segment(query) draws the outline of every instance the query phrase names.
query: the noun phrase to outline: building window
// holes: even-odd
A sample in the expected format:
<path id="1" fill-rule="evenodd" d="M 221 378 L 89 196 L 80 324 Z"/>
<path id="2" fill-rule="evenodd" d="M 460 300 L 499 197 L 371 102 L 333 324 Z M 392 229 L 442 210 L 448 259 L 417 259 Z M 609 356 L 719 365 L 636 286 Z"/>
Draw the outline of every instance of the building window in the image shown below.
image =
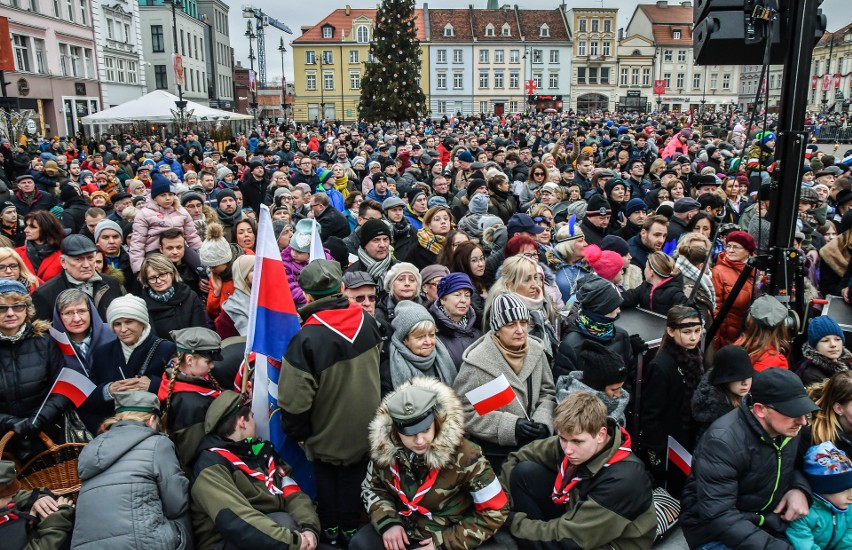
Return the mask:
<path id="1" fill-rule="evenodd" d="M 725 91 L 730 89 L 730 76 L 729 74 L 725 74 L 724 76 L 723 74 L 723 82 L 722 87 Z"/>
<path id="2" fill-rule="evenodd" d="M 591 19 L 591 32 L 599 32 L 599 19 L 595 18 Z"/>
<path id="3" fill-rule="evenodd" d="M 509 84 L 509 88 L 514 89 L 518 89 L 519 87 L 519 73 L 515 72 L 511 72 L 510 75 Z"/>
<path id="4" fill-rule="evenodd" d="M 312 65 L 316 64 L 316 62 L 315 51 L 311 50 L 309 50 L 305 52 L 306 56 L 306 61 L 305 61 L 307 65 Z"/>
<path id="5" fill-rule="evenodd" d="M 539 49 L 533 49 L 532 52 L 532 63 L 542 63 L 543 61 L 543 51 Z"/>
<path id="6" fill-rule="evenodd" d="M 598 82 L 598 68 L 596 67 L 589 67 L 588 70 L 588 83 L 591 84 L 597 84 Z"/>
<path id="7" fill-rule="evenodd" d="M 326 26 L 322 28 L 322 38 L 326 39 L 330 39 L 333 38 L 333 28 L 329 26 Z"/>
<path id="8" fill-rule="evenodd" d="M 488 72 L 480 72 L 479 75 L 479 87 L 480 89 L 484 89 L 489 87 L 489 76 Z"/>
<path id="9" fill-rule="evenodd" d="M 611 54 L 611 42 L 609 41 L 603 41 L 602 43 L 602 47 L 603 51 L 602 52 L 604 56 L 610 56 Z"/>
<path id="10" fill-rule="evenodd" d="M 598 48 L 599 42 L 594 40 L 590 42 L 590 47 L 589 52 L 591 57 L 596 57 L 598 54 Z"/>
<path id="11" fill-rule="evenodd" d="M 540 37 L 545 38 L 551 37 L 550 36 L 549 26 L 546 24 L 542 24 L 540 28 Z"/>
<path id="12" fill-rule="evenodd" d="M 167 89 L 168 87 L 167 72 L 166 65 L 155 65 L 154 68 L 155 81 L 155 85 L 156 89 Z"/>
<path id="13" fill-rule="evenodd" d="M 356 30 L 356 41 L 359 43 L 369 43 L 369 31 L 367 26 L 361 24 Z"/>
<path id="14" fill-rule="evenodd" d="M 620 75 L 620 86 L 625 87 L 627 86 L 628 80 L 628 68 L 621 68 Z"/>
<path id="15" fill-rule="evenodd" d="M 634 87 L 639 85 L 639 69 L 637 68 L 632 68 L 631 71 L 631 86 L 635 86 Z"/>
<path id="16" fill-rule="evenodd" d="M 549 53 L 549 62 L 552 63 L 559 63 L 559 50 L 550 50 Z"/>
<path id="17" fill-rule="evenodd" d="M 126 83 L 126 75 L 125 71 L 126 67 L 126 61 L 123 59 L 116 59 L 116 67 L 117 81 L 120 83 Z"/>
<path id="18" fill-rule="evenodd" d="M 80 0 L 79 2 L 80 6 L 81 24 L 85 26 L 88 25 L 88 10 L 87 6 L 88 0 Z"/>
<path id="19" fill-rule="evenodd" d="M 672 34 L 672 38 L 675 40 L 677 40 L 681 39 L 681 31 L 679 30 L 673 30 Z"/>
<path id="20" fill-rule="evenodd" d="M 479 104 L 479 112 L 482 114 L 487 114 L 488 110 L 488 101 L 480 101 Z"/>
<path id="21" fill-rule="evenodd" d="M 587 30 L 587 19 L 583 18 L 579 18 L 581 19 L 578 19 L 578 32 L 586 32 Z"/>
<path id="22" fill-rule="evenodd" d="M 135 61 L 127 61 L 127 80 L 129 84 L 138 84 L 137 64 Z"/>
<path id="23" fill-rule="evenodd" d="M 686 61 L 686 50 L 678 50 L 678 62 L 682 63 Z"/>
<path id="24" fill-rule="evenodd" d="M 479 52 L 479 63 L 481 64 L 485 64 L 489 63 L 489 50 L 485 49 L 480 49 Z"/>
<path id="25" fill-rule="evenodd" d="M 68 16 L 69 21 L 74 22 L 75 22 L 75 18 L 74 15 L 75 9 L 73 0 L 66 0 L 66 4 Z"/>
<path id="26" fill-rule="evenodd" d="M 324 50 L 322 56 L 322 60 L 323 64 L 333 64 L 333 52 L 328 50 Z"/>
<path id="27" fill-rule="evenodd" d="M 315 74 L 306 74 L 306 90 L 311 91 L 316 91 L 317 87 L 317 82 Z"/>
<path id="28" fill-rule="evenodd" d="M 513 112 L 518 112 L 518 101 L 516 100 L 511 100 L 509 103 L 509 111 L 515 113 Z"/>
<path id="29" fill-rule="evenodd" d="M 440 113 L 446 113 L 447 111 L 447 102 L 444 100 L 439 100 L 437 103 L 437 112 Z"/>
<path id="30" fill-rule="evenodd" d="M 349 55 L 349 63 L 352 64 L 358 64 L 359 62 L 359 51 L 357 50 L 350 50 Z"/>
<path id="31" fill-rule="evenodd" d="M 577 83 L 580 84 L 585 84 L 586 82 L 586 67 L 578 67 L 577 70 Z"/>
<path id="32" fill-rule="evenodd" d="M 502 64 L 505 62 L 504 57 L 504 50 L 495 50 L 494 62 L 497 64 Z"/>
<path id="33" fill-rule="evenodd" d="M 643 68 L 642 71 L 642 86 L 650 86 L 651 84 L 650 80 L 651 76 L 651 73 L 649 68 Z"/>
<path id="34" fill-rule="evenodd" d="M 718 74 L 714 73 L 713 72 L 710 76 L 710 86 L 711 90 L 715 90 L 717 88 L 718 80 Z"/>
<path id="35" fill-rule="evenodd" d="M 53 9 L 54 17 L 59 18 L 61 18 L 62 14 L 61 9 L 61 4 L 60 0 L 53 0 Z"/>
<path id="36" fill-rule="evenodd" d="M 460 49 L 454 49 L 453 52 L 453 63 L 462 63 L 463 61 L 463 51 Z"/>
<path id="37" fill-rule="evenodd" d="M 444 28 L 444 37 L 454 37 L 454 29 L 452 25 L 448 23 Z"/>
<path id="38" fill-rule="evenodd" d="M 678 73 L 676 77 L 676 88 L 681 89 L 685 88 L 684 87 L 684 73 Z"/>
<path id="39" fill-rule="evenodd" d="M 463 87 L 463 76 L 465 76 L 461 73 L 454 73 L 453 78 L 453 88 L 456 89 L 462 89 Z"/>
<path id="40" fill-rule="evenodd" d="M 603 22 L 603 32 L 607 33 L 611 32 L 612 26 L 612 20 L 610 19 L 604 19 Z"/>
<path id="41" fill-rule="evenodd" d="M 446 50 L 437 50 L 437 63 L 446 63 Z"/>
<path id="42" fill-rule="evenodd" d="M 549 88 L 554 89 L 558 88 L 559 86 L 559 74 L 557 73 L 550 73 L 549 76 Z"/>
<path id="43" fill-rule="evenodd" d="M 355 72 L 357 73 L 350 73 L 350 89 L 355 90 L 361 89 L 360 88 L 360 73 Z"/>
<path id="44" fill-rule="evenodd" d="M 577 49 L 578 56 L 585 56 L 587 47 L 586 49 L 587 44 L 586 41 L 580 40 L 582 41 L 578 41 L 578 51 Z"/>
<path id="45" fill-rule="evenodd" d="M 602 67 L 600 71 L 600 83 L 603 84 L 609 84 L 610 80 L 610 68 L 606 67 Z"/>
<path id="46" fill-rule="evenodd" d="M 333 73 L 323 73 L 323 84 L 324 90 L 334 90 L 334 77 Z"/>
<path id="47" fill-rule="evenodd" d="M 501 36 L 507 37 L 511 36 L 511 29 L 509 24 L 508 23 L 504 23 L 501 29 Z"/>
<path id="48" fill-rule="evenodd" d="M 495 72 L 494 79 L 494 87 L 498 89 L 500 89 L 504 88 L 504 73 L 502 72 Z"/>
<path id="49" fill-rule="evenodd" d="M 447 75 L 444 73 L 438 73 L 437 76 L 437 89 L 445 90 L 447 87 Z"/>
<path id="50" fill-rule="evenodd" d="M 163 25 L 151 25 L 152 47 L 152 51 L 155 53 L 162 53 L 165 49 L 164 44 Z"/>
<path id="51" fill-rule="evenodd" d="M 485 36 L 488 37 L 494 37 L 495 35 L 495 29 L 493 24 L 490 23 L 486 26 L 485 31 Z"/>
<path id="52" fill-rule="evenodd" d="M 15 57 L 16 70 L 22 72 L 31 72 L 31 65 L 29 49 L 29 40 L 26 36 L 18 35 L 12 35 Z"/>
<path id="53" fill-rule="evenodd" d="M 43 74 L 47 74 L 47 69 L 45 43 L 43 39 L 37 39 L 33 39 L 34 48 L 35 68 L 36 72 Z"/>
<path id="54" fill-rule="evenodd" d="M 671 87 L 671 73 L 664 73 L 663 75 L 663 79 L 665 82 L 666 89 Z"/>
<path id="55" fill-rule="evenodd" d="M 664 62 L 672 62 L 673 58 L 673 50 L 667 49 L 663 51 L 663 58 Z"/>
<path id="56" fill-rule="evenodd" d="M 701 73 L 697 72 L 693 74 L 693 88 L 696 89 L 700 89 L 701 87 Z"/>
<path id="57" fill-rule="evenodd" d="M 510 63 L 519 63 L 520 61 L 520 57 L 519 50 L 510 50 Z"/>
<path id="58" fill-rule="evenodd" d="M 543 78 L 542 74 L 538 73 L 533 75 L 532 78 L 535 84 L 536 88 L 540 88 L 539 89 L 543 87 Z"/>

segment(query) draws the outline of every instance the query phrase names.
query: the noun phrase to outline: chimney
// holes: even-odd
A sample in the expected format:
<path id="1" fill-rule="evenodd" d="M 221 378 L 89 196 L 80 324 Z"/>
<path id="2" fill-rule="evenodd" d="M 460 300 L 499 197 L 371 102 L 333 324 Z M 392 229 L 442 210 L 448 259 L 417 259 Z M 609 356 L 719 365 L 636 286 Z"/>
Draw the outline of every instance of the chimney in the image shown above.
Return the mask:
<path id="1" fill-rule="evenodd" d="M 349 4 L 348 3 L 345 7 L 345 14 L 348 18 L 351 14 L 351 8 Z"/>
<path id="2" fill-rule="evenodd" d="M 668 1 L 666 0 L 659 0 L 656 2 L 656 6 L 659 8 L 667 8 L 668 6 Z"/>
<path id="3" fill-rule="evenodd" d="M 691 0 L 685 0 L 681 2 L 681 6 L 687 8 L 692 8 L 692 4 Z"/>

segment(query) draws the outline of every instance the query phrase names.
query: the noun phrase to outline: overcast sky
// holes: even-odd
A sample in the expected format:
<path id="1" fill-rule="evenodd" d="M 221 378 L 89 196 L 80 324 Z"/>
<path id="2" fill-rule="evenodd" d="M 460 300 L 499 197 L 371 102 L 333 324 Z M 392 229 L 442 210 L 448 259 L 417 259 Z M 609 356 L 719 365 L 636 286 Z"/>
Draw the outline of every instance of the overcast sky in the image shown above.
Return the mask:
<path id="1" fill-rule="evenodd" d="M 241 0 L 227 3 L 231 6 L 230 15 L 231 44 L 235 51 L 235 59 L 248 68 L 248 42 L 243 35 L 246 27 L 246 20 L 242 16 L 241 6 L 245 3 L 261 9 L 269 16 L 285 24 L 294 32 L 292 36 L 272 27 L 266 27 L 267 79 L 270 83 L 281 78 L 281 56 L 278 50 L 280 38 L 284 37 L 287 50 L 284 71 L 289 81 L 293 80 L 293 66 L 291 41 L 300 36 L 302 26 L 315 25 L 335 9 L 346 7 L 346 0 L 272 0 Z M 576 0 L 566 2 L 567 7 L 619 7 L 617 27 L 626 27 L 639 0 Z M 821 7 L 828 18 L 828 30 L 833 31 L 852 21 L 849 15 L 848 0 L 825 0 Z M 500 4 L 517 4 L 520 8 L 553 9 L 559 4 L 553 0 L 512 0 Z M 432 0 L 427 3 L 432 8 L 456 8 L 467 7 L 471 2 L 461 2 L 457 0 Z M 354 8 L 374 7 L 380 0 L 350 0 L 349 4 Z M 487 0 L 474 0 L 473 7 L 484 8 L 487 4 Z M 417 7 L 422 7 L 423 3 L 418 0 Z M 641 3 L 653 3 L 649 0 L 645 0 Z"/>

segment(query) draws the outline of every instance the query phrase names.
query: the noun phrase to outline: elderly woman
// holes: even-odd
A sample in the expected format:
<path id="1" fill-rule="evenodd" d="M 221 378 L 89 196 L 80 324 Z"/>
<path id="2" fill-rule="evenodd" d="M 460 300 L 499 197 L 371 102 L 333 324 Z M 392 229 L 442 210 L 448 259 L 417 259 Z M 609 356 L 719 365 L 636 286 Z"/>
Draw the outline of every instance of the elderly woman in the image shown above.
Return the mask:
<path id="1" fill-rule="evenodd" d="M 241 256 L 234 261 L 232 267 L 235 292 L 222 303 L 222 311 L 215 321 L 216 332 L 224 339 L 233 336 L 246 336 L 249 322 L 249 313 L 251 298 L 251 291 L 255 260 L 255 256 Z"/>
<path id="2" fill-rule="evenodd" d="M 453 388 L 460 396 L 503 375 L 518 398 L 501 408 L 482 414 L 478 413 L 467 398 L 463 402 L 467 432 L 475 442 L 479 443 L 495 470 L 499 470 L 509 453 L 532 441 L 549 437 L 553 430 L 553 410 L 555 406 L 555 388 L 552 374 L 542 341 L 529 335 L 530 312 L 517 294 L 500 292 L 493 298 L 490 313 L 489 331 L 472 344 L 463 355 L 463 362 Z"/>
<path id="3" fill-rule="evenodd" d="M 156 253 L 148 256 L 143 260 L 138 278 L 142 286 L 141 294 L 146 304 L 154 331 L 158 337 L 171 340 L 170 331 L 184 328 L 205 326 L 204 308 L 197 294 L 187 285 L 183 283 L 174 264 L 163 254 Z"/>
<path id="4" fill-rule="evenodd" d="M 62 272 L 62 267 L 60 263 L 60 245 L 64 236 L 64 231 L 58 219 L 46 210 L 38 210 L 26 214 L 24 232 L 26 241 L 25 245 L 16 249 L 30 272 L 34 274 L 42 281 L 47 281 Z"/>
<path id="5" fill-rule="evenodd" d="M 586 243 L 584 234 L 579 223 L 569 221 L 567 225 L 560 228 L 556 235 L 555 244 L 555 250 L 564 262 L 555 270 L 557 286 L 567 307 L 572 299 L 581 280 L 592 271 L 584 260 L 584 252 Z"/>
<path id="6" fill-rule="evenodd" d="M 482 335 L 477 312 L 472 306 L 472 299 L 476 292 L 470 278 L 465 273 L 450 273 L 439 282 L 437 289 L 438 299 L 430 306 L 429 310 L 436 324 L 438 339 L 447 349 L 457 369 L 461 364 L 464 351 Z"/>
<path id="7" fill-rule="evenodd" d="M 386 295 L 377 301 L 376 306 L 375 318 L 386 335 L 391 335 L 393 331 L 391 324 L 395 316 L 395 310 L 398 304 L 405 300 L 418 301 L 422 285 L 422 276 L 419 270 L 411 263 L 401 262 L 392 266 L 387 272 L 384 278 L 384 290 Z"/>
<path id="8" fill-rule="evenodd" d="M 716 265 L 712 269 L 711 277 L 716 296 L 716 307 L 714 313 L 714 317 L 718 315 L 721 308 L 731 292 L 746 264 L 750 255 L 754 253 L 756 246 L 754 238 L 748 233 L 741 231 L 734 231 L 727 235 L 725 250 L 719 254 Z M 746 280 L 744 285 L 735 298 L 732 306 L 723 320 L 715 338 L 717 349 L 735 342 L 740 333 L 750 306 L 755 280 L 754 273 Z"/>
<path id="9" fill-rule="evenodd" d="M 423 217 L 423 228 L 417 232 L 417 246 L 413 247 L 407 259 L 418 268 L 422 269 L 429 265 L 437 263 L 437 257 L 444 245 L 446 237 L 452 228 L 453 217 L 449 208 L 445 206 L 436 206 L 429 209 Z"/>
<path id="10" fill-rule="evenodd" d="M 156 548 L 169 549 L 183 549 L 191 546 L 191 526 L 189 516 L 189 482 L 182 471 L 172 441 L 160 432 L 160 404 L 157 396 L 146 392 L 118 392 L 115 399 L 115 415 L 104 422 L 103 431 L 80 454 L 78 468 L 82 484 L 77 504 L 77 517 L 74 527 L 71 549 L 97 548 L 123 550 Z M 104 521 L 103 513 L 109 510 L 109 521 Z"/>
<path id="11" fill-rule="evenodd" d="M 16 250 L 8 247 L 0 247 L 0 278 L 15 280 L 24 285 L 31 294 L 42 283 L 28 268 L 21 257 Z"/>
<path id="12" fill-rule="evenodd" d="M 437 379 L 450 386 L 455 380 L 458 370 L 444 344 L 436 338 L 436 325 L 428 311 L 422 305 L 409 301 L 404 301 L 396 306 L 396 314 L 392 322 L 393 332 L 390 341 L 389 358 L 381 363 L 381 381 L 383 394 L 389 393 L 411 379 L 417 377 L 428 377 Z"/>
<path id="13" fill-rule="evenodd" d="M 116 336 L 103 321 L 88 296 L 81 289 L 67 289 L 58 295 L 54 311 L 52 325 L 54 329 L 67 335 L 75 351 L 75 355 L 65 355 L 65 366 L 83 372 L 88 376 L 93 368 L 93 350 L 105 343 L 114 341 Z"/>
<path id="14" fill-rule="evenodd" d="M 46 321 L 36 320 L 32 299 L 24 285 L 14 280 L 0 278 L 0 429 L 5 433 L 13 429 L 19 437 L 13 438 L 5 450 L 22 462 L 45 448 L 35 436 L 43 430 L 56 442 L 64 442 L 62 418 L 63 411 L 70 406 L 70 400 L 60 395 L 48 395 L 54 381 L 64 365 L 59 349 L 48 332 L 49 325 Z"/>
<path id="15" fill-rule="evenodd" d="M 113 300 L 107 311 L 107 322 L 118 339 L 102 344 L 94 350 L 90 378 L 97 386 L 83 406 L 83 411 L 100 420 L 93 424 L 85 418 L 90 431 L 97 433 L 100 422 L 112 414 L 114 407 L 114 395 L 119 392 L 132 391 L 148 391 L 156 395 L 167 364 L 176 353 L 175 343 L 156 336 L 152 329 L 145 301 L 137 296 L 126 295 Z"/>

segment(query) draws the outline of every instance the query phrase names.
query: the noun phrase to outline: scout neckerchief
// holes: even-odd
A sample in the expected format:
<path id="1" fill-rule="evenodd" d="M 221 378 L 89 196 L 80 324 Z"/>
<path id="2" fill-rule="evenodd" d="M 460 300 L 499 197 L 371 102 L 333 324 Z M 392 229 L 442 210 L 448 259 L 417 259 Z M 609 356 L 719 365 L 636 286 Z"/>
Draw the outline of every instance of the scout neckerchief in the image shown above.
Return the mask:
<path id="1" fill-rule="evenodd" d="M 235 467 L 250 477 L 263 483 L 271 494 L 276 495 L 281 495 L 285 498 L 295 493 L 300 492 L 300 488 L 293 479 L 285 475 L 283 469 L 279 470 L 276 466 L 273 457 L 270 455 L 268 463 L 268 474 L 254 470 L 249 467 L 234 453 L 224 448 L 210 448 L 209 450 L 221 456 L 227 460 Z M 280 473 L 282 477 L 282 487 L 280 488 L 274 484 L 274 476 L 276 472 Z"/>
<path id="2" fill-rule="evenodd" d="M 221 394 L 221 391 L 212 388 L 181 381 L 177 380 L 172 388 L 172 394 L 184 392 L 196 393 L 202 396 L 216 398 Z M 166 401 L 168 397 L 170 382 L 168 374 L 164 373 L 161 384 L 158 391 L 158 398 L 162 401 Z"/>
<path id="3" fill-rule="evenodd" d="M 568 501 L 570 490 L 582 479 L 579 477 L 572 477 L 564 487 L 560 490 L 567 470 L 569 472 L 569 459 L 565 457 L 560 466 L 558 474 L 555 481 L 552 497 L 554 504 L 564 504 Z M 626 458 L 630 455 L 631 451 L 630 446 L 631 442 L 629 434 L 621 427 L 623 443 L 604 465 L 604 469 Z M 576 472 L 577 467 L 573 467 L 570 471 L 572 475 Z"/>
<path id="4" fill-rule="evenodd" d="M 15 520 L 20 519 L 20 516 L 10 511 L 9 510 L 6 514 L 0 515 L 0 525 L 1 525 L 7 522 Z M 14 507 L 14 503 L 9 503 L 6 509 L 10 510 Z"/>
<path id="5" fill-rule="evenodd" d="M 419 504 L 422 499 L 432 488 L 438 476 L 439 469 L 434 468 L 430 470 L 424 482 L 416 491 L 411 501 L 406 495 L 401 488 L 400 476 L 398 472 L 399 464 L 396 460 L 390 469 L 393 478 L 394 488 L 406 509 L 398 513 L 403 516 L 410 516 L 413 512 L 417 512 L 431 519 L 432 515 L 430 511 Z"/>

